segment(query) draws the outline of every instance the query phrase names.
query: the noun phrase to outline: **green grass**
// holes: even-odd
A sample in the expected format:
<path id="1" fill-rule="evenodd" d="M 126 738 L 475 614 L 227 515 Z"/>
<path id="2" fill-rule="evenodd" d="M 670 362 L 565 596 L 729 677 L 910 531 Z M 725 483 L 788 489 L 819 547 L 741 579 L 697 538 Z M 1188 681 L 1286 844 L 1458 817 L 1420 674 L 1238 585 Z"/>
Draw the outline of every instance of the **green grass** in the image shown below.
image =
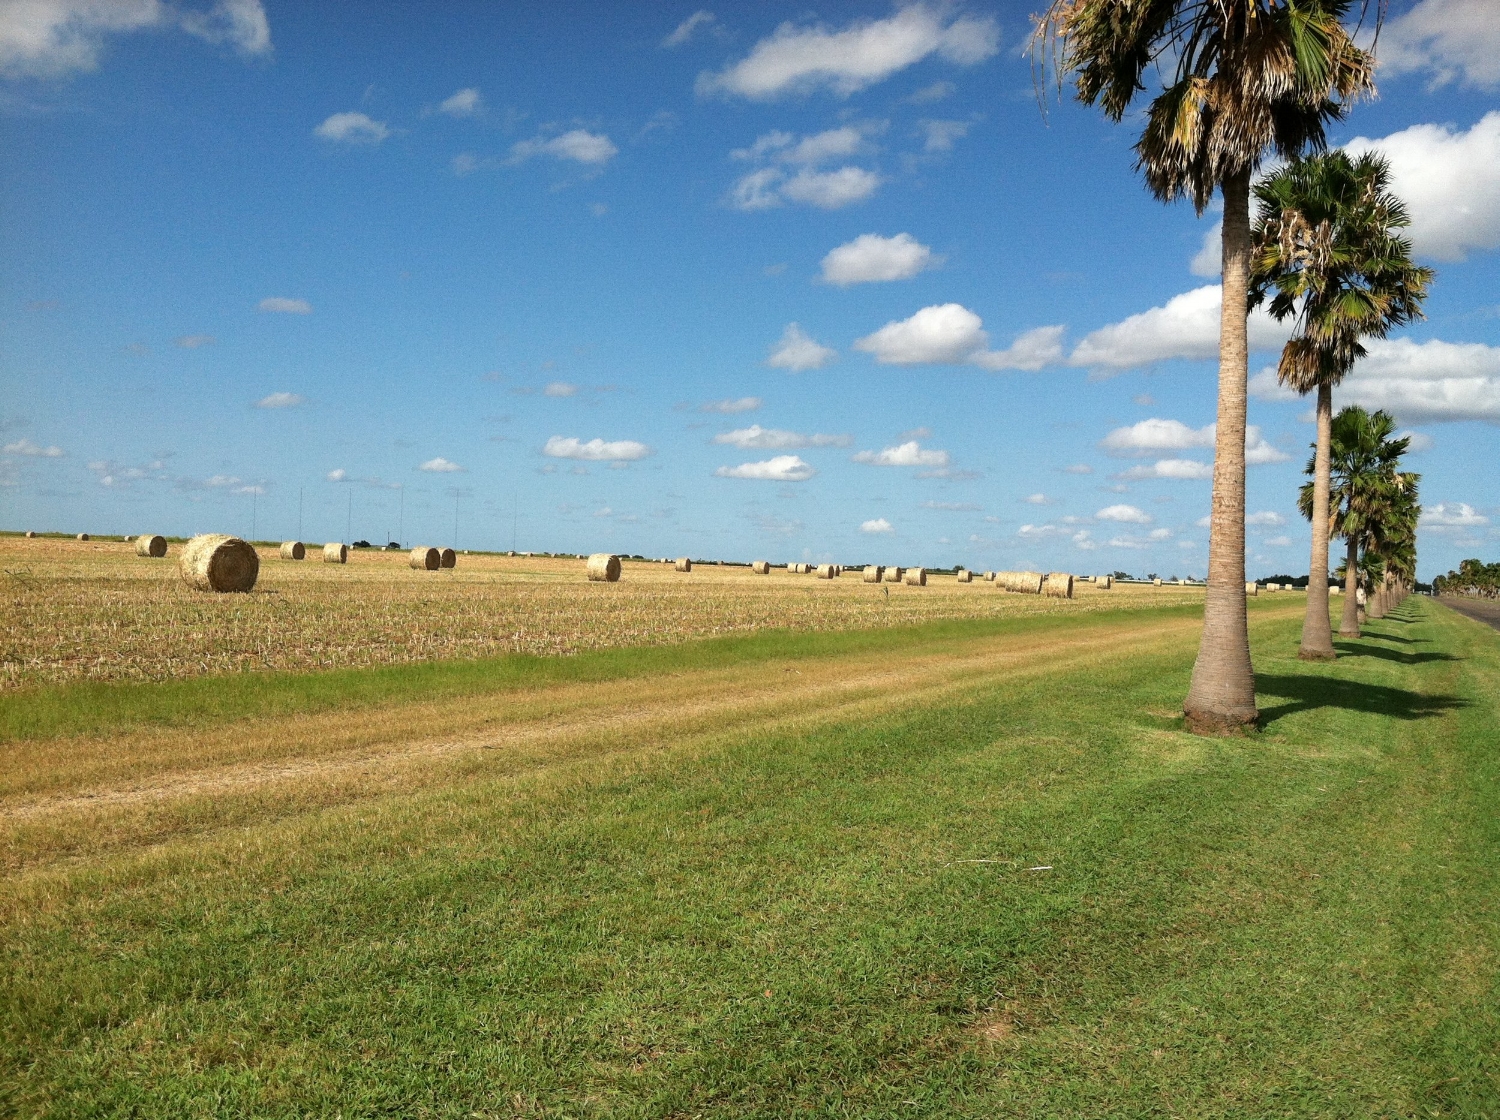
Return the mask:
<path id="1" fill-rule="evenodd" d="M 123 731 L 143 727 L 199 727 L 251 716 L 272 717 L 491 694 L 555 684 L 626 679 L 741 664 L 759 659 L 805 659 L 862 654 L 898 656 L 907 649 L 991 635 L 1070 631 L 1089 624 L 1088 617 L 1025 616 L 994 620 L 945 620 L 890 630 L 836 631 L 814 633 L 774 630 L 653 647 L 589 650 L 566 657 L 519 655 L 300 673 L 252 672 L 160 682 L 74 682 L 0 693 L 0 742 Z M 1124 622 L 1145 617 L 1188 617 L 1202 606 L 1109 608 L 1108 616 Z"/>
<path id="2" fill-rule="evenodd" d="M 1175 720 L 1194 649 L 1103 662 L 1086 675 L 979 688 L 956 702 L 803 731 L 727 737 L 707 751 L 663 753 L 513 781 L 474 782 L 34 874 L 10 884 L 0 946 L 0 1105 L 24 1116 L 792 1117 L 1493 1116 L 1500 1112 L 1500 764 L 1500 643 L 1490 631 L 1413 600 L 1328 666 L 1294 660 L 1300 619 L 1263 620 L 1255 627 L 1266 731 L 1240 740 L 1188 737 Z"/>

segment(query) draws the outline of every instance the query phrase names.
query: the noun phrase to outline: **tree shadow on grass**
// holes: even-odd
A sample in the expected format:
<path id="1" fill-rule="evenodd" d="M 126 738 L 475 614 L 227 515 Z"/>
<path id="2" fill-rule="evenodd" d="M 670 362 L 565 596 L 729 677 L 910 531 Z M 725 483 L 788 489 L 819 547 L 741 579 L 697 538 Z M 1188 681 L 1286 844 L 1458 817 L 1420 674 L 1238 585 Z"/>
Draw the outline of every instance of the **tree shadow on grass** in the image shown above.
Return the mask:
<path id="1" fill-rule="evenodd" d="M 1318 708 L 1332 707 L 1407 720 L 1430 718 L 1468 706 L 1462 697 L 1443 695 L 1428 695 L 1403 689 L 1319 676 L 1258 674 L 1256 678 L 1257 693 L 1284 699 L 1286 703 L 1264 706 L 1260 710 L 1262 728 L 1286 716 Z"/>
<path id="2" fill-rule="evenodd" d="M 1335 642 L 1335 647 L 1341 657 L 1370 657 L 1408 665 L 1415 665 L 1438 661 L 1454 661 L 1463 659 L 1445 652 L 1436 651 L 1426 652 L 1410 652 L 1359 643 L 1349 640 Z M 1365 637 L 1379 637 L 1376 635 L 1365 635 Z"/>

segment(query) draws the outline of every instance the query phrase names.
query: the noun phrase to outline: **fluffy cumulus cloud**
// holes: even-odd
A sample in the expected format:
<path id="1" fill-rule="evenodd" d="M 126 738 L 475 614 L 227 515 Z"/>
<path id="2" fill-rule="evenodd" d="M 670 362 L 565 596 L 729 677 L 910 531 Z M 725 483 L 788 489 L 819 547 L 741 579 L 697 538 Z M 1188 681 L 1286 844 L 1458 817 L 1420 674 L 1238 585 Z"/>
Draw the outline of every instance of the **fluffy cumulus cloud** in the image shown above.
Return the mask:
<path id="1" fill-rule="evenodd" d="M 861 451 L 852 456 L 855 462 L 879 466 L 946 468 L 950 461 L 949 453 L 944 450 L 922 448 L 919 442 L 912 440 L 877 451 Z"/>
<path id="2" fill-rule="evenodd" d="M 4 445 L 3 454 L 41 458 L 61 458 L 66 454 L 61 448 L 55 445 L 43 446 L 37 444 L 25 438 Z"/>
<path id="3" fill-rule="evenodd" d="M 712 12 L 705 10 L 698 10 L 681 22 L 662 42 L 662 48 L 674 48 L 690 42 L 700 27 L 713 27 L 717 19 Z"/>
<path id="4" fill-rule="evenodd" d="M 1133 425 L 1112 430 L 1099 444 L 1110 455 L 1126 457 L 1145 457 L 1165 451 L 1183 451 L 1195 449 L 1212 449 L 1215 445 L 1216 425 L 1212 424 L 1196 429 L 1172 419 L 1150 418 Z M 1167 457 L 1153 464 L 1133 467 L 1117 476 L 1126 480 L 1167 479 L 1199 479 L 1212 477 L 1212 465 L 1196 460 L 1180 457 Z M 1246 425 L 1246 465 L 1260 465 L 1288 460 L 1289 456 L 1267 441 L 1258 426 Z"/>
<path id="5" fill-rule="evenodd" d="M 578 391 L 577 386 L 563 381 L 552 381 L 545 386 L 543 392 L 545 396 L 557 398 L 570 397 L 576 395 Z"/>
<path id="6" fill-rule="evenodd" d="M 1358 137 L 1344 146 L 1351 152 L 1379 151 L 1391 161 L 1392 189 L 1406 202 L 1412 221 L 1408 231 L 1415 252 L 1446 261 L 1462 261 L 1471 252 L 1500 247 L 1500 111 L 1491 111 L 1467 131 L 1457 131 L 1451 125 L 1419 124 L 1380 139 Z M 1500 9 L 1492 6 L 1491 27 L 1500 22 Z M 1489 56 L 1500 74 L 1500 53 Z"/>
<path id="7" fill-rule="evenodd" d="M 978 315 L 955 302 L 923 308 L 907 319 L 888 323 L 877 331 L 854 342 L 855 348 L 871 354 L 882 364 L 905 365 L 972 363 L 991 370 L 1012 369 L 1036 370 L 1060 358 L 1063 327 L 1042 327 L 1023 333 L 1007 351 L 988 350 L 989 338 Z"/>
<path id="8" fill-rule="evenodd" d="M 1435 531 L 1443 531 L 1472 529 L 1487 525 L 1490 519 L 1479 513 L 1468 503 L 1438 503 L 1433 506 L 1424 508 L 1419 520 L 1419 528 Z"/>
<path id="9" fill-rule="evenodd" d="M 1159 459 L 1151 464 L 1139 464 L 1119 473 L 1117 477 L 1129 481 L 1140 481 L 1156 479 L 1173 480 L 1197 480 L 1212 478 L 1212 465 L 1196 460 L 1179 458 Z"/>
<path id="10" fill-rule="evenodd" d="M 1088 334 L 1073 350 L 1067 364 L 1110 373 L 1172 359 L 1200 360 L 1218 358 L 1222 292 L 1218 284 L 1207 285 L 1174 297 L 1163 306 L 1155 307 Z M 1250 315 L 1249 336 L 1251 350 L 1280 349 L 1291 329 L 1276 323 L 1262 310 Z"/>
<path id="11" fill-rule="evenodd" d="M 764 428 L 758 424 L 746 428 L 718 434 L 713 438 L 716 444 L 732 446 L 743 449 L 768 450 L 784 450 L 814 447 L 846 447 L 852 442 L 851 436 L 818 433 L 806 434 L 784 430 Z"/>
<path id="12" fill-rule="evenodd" d="M 1458 81 L 1470 86 L 1490 90 L 1500 88 L 1500 9 L 1490 0 L 1422 0 L 1407 12 L 1386 24 L 1381 36 L 1378 51 L 1382 75 L 1418 72 L 1430 75 L 1433 87 Z"/>
<path id="13" fill-rule="evenodd" d="M 886 19 L 857 21 L 843 30 L 784 23 L 771 35 L 755 44 L 748 56 L 718 72 L 700 74 L 696 86 L 699 95 L 731 95 L 763 100 L 822 88 L 844 97 L 935 55 L 957 65 L 974 65 L 991 57 L 998 51 L 999 31 L 992 18 L 963 16 L 950 19 L 944 8 L 917 3 L 903 7 Z"/>
<path id="14" fill-rule="evenodd" d="M 821 344 L 802 331 L 799 324 L 793 322 L 786 327 L 781 338 L 768 357 L 766 364 L 771 367 L 796 372 L 821 368 L 836 359 L 837 351 Z"/>
<path id="15" fill-rule="evenodd" d="M 264 409 L 280 409 L 298 406 L 304 403 L 304 398 L 298 394 L 283 391 L 272 393 L 256 401 L 256 407 Z"/>
<path id="16" fill-rule="evenodd" d="M 361 143 L 378 144 L 390 135 L 390 129 L 384 122 L 378 121 L 361 112 L 348 111 L 332 114 L 314 129 L 314 134 L 320 138 L 331 142 L 352 144 Z"/>
<path id="17" fill-rule="evenodd" d="M 758 397 L 750 396 L 734 399 L 728 399 L 704 403 L 699 408 L 699 412 L 721 414 L 735 414 L 757 410 L 762 406 L 763 400 Z"/>
<path id="18" fill-rule="evenodd" d="M 872 233 L 866 233 L 830 251 L 822 260 L 822 281 L 842 287 L 863 283 L 896 281 L 910 278 L 941 263 L 943 259 L 907 233 L 900 233 L 891 238 Z"/>
<path id="19" fill-rule="evenodd" d="M 1099 510 L 1095 515 L 1098 520 L 1141 525 L 1150 524 L 1153 519 L 1149 514 L 1132 505 L 1126 504 L 1115 504 Z"/>
<path id="20" fill-rule="evenodd" d="M 1222 222 L 1218 222 L 1205 231 L 1199 249 L 1190 262 L 1190 271 L 1194 276 L 1211 277 L 1219 277 L 1222 272 L 1222 255 L 1221 238 Z"/>
<path id="21" fill-rule="evenodd" d="M 1286 519 L 1280 514 L 1273 511 L 1261 511 L 1247 514 L 1245 521 L 1246 525 L 1257 527 L 1279 527 L 1286 524 Z"/>
<path id="22" fill-rule="evenodd" d="M 1407 338 L 1367 341 L 1367 357 L 1356 364 L 1352 373 L 1335 390 L 1335 405 L 1357 404 L 1370 409 L 1383 408 L 1407 423 L 1477 420 L 1500 424 L 1500 348 L 1478 343 L 1452 343 L 1435 339 L 1419 343 Z M 1276 400 L 1295 399 L 1295 395 L 1278 385 L 1274 368 L 1266 368 L 1250 379 L 1250 392 L 1259 398 Z"/>
<path id="23" fill-rule="evenodd" d="M 867 199 L 877 190 L 883 180 L 877 173 L 856 166 L 847 166 L 831 171 L 824 172 L 805 167 L 780 185 L 780 195 L 788 200 L 827 210 L 838 209 Z"/>
<path id="24" fill-rule="evenodd" d="M 625 462 L 642 459 L 651 453 L 647 444 L 631 440 L 608 441 L 598 438 L 584 442 L 575 437 L 554 436 L 549 438 L 543 449 L 543 454 L 550 457 L 588 461 Z"/>
<path id="25" fill-rule="evenodd" d="M 547 155 L 560 160 L 567 160 L 590 166 L 602 166 L 619 153 L 616 145 L 604 134 L 591 133 L 584 129 L 574 129 L 555 137 L 549 138 L 538 137 L 512 144 L 509 163 L 519 164 L 539 155 Z"/>
<path id="26" fill-rule="evenodd" d="M 477 88 L 466 88 L 458 91 L 443 101 L 439 106 L 439 111 L 448 115 L 458 117 L 465 117 L 472 116 L 479 112 L 483 106 L 481 95 Z"/>
<path id="27" fill-rule="evenodd" d="M 62 77 L 72 73 L 96 69 L 105 39 L 110 35 L 147 30 L 177 29 L 213 44 L 228 44 L 246 56 L 266 55 L 271 49 L 270 29 L 261 0 L 225 0 L 192 6 L 168 4 L 158 0 L 24 0 L 0 6 L 0 76 Z"/>
<path id="28" fill-rule="evenodd" d="M 345 481 L 348 477 L 346 469 L 341 468 L 337 468 L 328 472 L 326 476 L 328 481 L 337 483 Z"/>
<path id="29" fill-rule="evenodd" d="M 999 351 L 984 351 L 972 355 L 970 360 L 975 364 L 992 371 L 1011 370 L 1036 371 L 1061 361 L 1063 354 L 1062 340 L 1066 327 L 1059 325 L 1036 327 L 1017 336 L 1010 347 Z"/>
<path id="30" fill-rule="evenodd" d="M 960 139 L 967 135 L 971 127 L 971 122 L 954 120 L 925 119 L 917 122 L 924 140 L 923 150 L 928 153 L 951 151 L 956 140 Z"/>
<path id="31" fill-rule="evenodd" d="M 864 520 L 860 526 L 860 532 L 875 534 L 893 533 L 893 527 L 887 519 L 883 518 Z"/>
<path id="32" fill-rule="evenodd" d="M 804 481 L 816 475 L 816 470 L 796 455 L 780 455 L 764 461 L 744 463 L 736 467 L 721 466 L 714 473 L 719 477 L 767 481 L 795 482 Z"/>
<path id="33" fill-rule="evenodd" d="M 297 314 L 306 315 L 312 313 L 312 307 L 307 300 L 298 298 L 276 297 L 267 297 L 259 302 L 258 309 L 263 312 Z"/>
<path id="34" fill-rule="evenodd" d="M 425 472 L 436 473 L 448 473 L 459 472 L 464 469 L 458 464 L 441 457 L 436 457 L 420 464 L 418 469 Z"/>

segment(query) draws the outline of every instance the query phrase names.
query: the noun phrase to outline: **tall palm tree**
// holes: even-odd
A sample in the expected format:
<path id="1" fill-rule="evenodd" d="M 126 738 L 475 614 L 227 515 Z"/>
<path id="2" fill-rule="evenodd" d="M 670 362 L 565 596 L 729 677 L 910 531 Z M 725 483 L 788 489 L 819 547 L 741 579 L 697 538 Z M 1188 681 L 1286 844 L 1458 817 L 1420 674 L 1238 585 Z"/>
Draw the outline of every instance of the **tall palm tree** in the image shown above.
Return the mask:
<path id="1" fill-rule="evenodd" d="M 1410 242 L 1396 233 L 1410 224 L 1404 204 L 1389 191 L 1390 169 L 1384 157 L 1371 153 L 1354 159 L 1341 150 L 1292 161 L 1254 185 L 1259 208 L 1254 230 L 1250 299 L 1252 308 L 1271 295 L 1268 310 L 1278 320 L 1292 319 L 1297 328 L 1281 354 L 1277 378 L 1300 394 L 1317 391 L 1317 428 L 1309 585 L 1299 656 L 1312 661 L 1335 657 L 1328 607 L 1328 490 L 1332 391 L 1365 353 L 1362 338 L 1386 336 L 1391 329 L 1418 319 L 1433 272 L 1412 262 Z"/>
<path id="2" fill-rule="evenodd" d="M 1381 618 L 1404 598 L 1404 589 L 1415 579 L 1416 529 L 1420 511 L 1418 492 L 1420 476 L 1414 473 L 1397 471 L 1380 490 L 1373 513 L 1367 548 L 1380 583 L 1370 600 L 1369 617 Z"/>
<path id="3" fill-rule="evenodd" d="M 1057 64 L 1058 72 L 1075 74 L 1078 99 L 1099 106 L 1114 122 L 1122 119 L 1152 74 L 1161 74 L 1163 85 L 1151 102 L 1142 134 L 1135 147 L 1138 167 L 1154 195 L 1165 202 L 1188 196 L 1201 215 L 1217 189 L 1223 198 L 1220 364 L 1208 582 L 1202 638 L 1184 710 L 1190 730 L 1208 733 L 1234 732 L 1257 721 L 1244 592 L 1245 440 L 1248 367 L 1247 321 L 1251 238 L 1249 204 L 1251 178 L 1266 152 L 1288 159 L 1326 147 L 1325 129 L 1358 96 L 1373 92 L 1374 57 L 1357 47 L 1344 25 L 1352 0 L 1054 0 L 1038 24 L 1033 46 Z"/>
<path id="4" fill-rule="evenodd" d="M 1340 636 L 1359 637 L 1358 597 L 1361 550 L 1373 559 L 1370 546 L 1377 541 L 1391 499 L 1390 488 L 1400 486 L 1398 464 L 1409 445 L 1409 438 L 1394 438 L 1396 419 L 1382 410 L 1371 413 L 1357 406 L 1348 406 L 1333 417 L 1330 428 L 1330 469 L 1329 514 L 1333 531 L 1346 540 L 1345 591 Z M 1304 516 L 1313 517 L 1316 486 L 1315 479 L 1302 486 L 1298 501 Z M 1316 457 L 1308 463 L 1305 474 L 1316 475 Z M 1411 493 L 1415 502 L 1415 475 Z"/>

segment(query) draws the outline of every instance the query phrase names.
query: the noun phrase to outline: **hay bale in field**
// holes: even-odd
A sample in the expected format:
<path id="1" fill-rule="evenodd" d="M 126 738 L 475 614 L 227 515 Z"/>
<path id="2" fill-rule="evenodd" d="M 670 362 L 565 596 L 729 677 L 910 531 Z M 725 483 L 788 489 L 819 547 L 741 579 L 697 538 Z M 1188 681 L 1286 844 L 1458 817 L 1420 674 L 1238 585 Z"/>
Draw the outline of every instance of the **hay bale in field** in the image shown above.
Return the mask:
<path id="1" fill-rule="evenodd" d="M 904 575 L 904 583 L 909 586 L 926 586 L 926 572 L 925 568 L 917 567 L 907 569 Z"/>
<path id="2" fill-rule="evenodd" d="M 993 571 L 987 571 L 982 575 L 985 582 L 994 582 L 997 577 L 997 572 Z"/>
<path id="3" fill-rule="evenodd" d="M 284 541 L 280 546 L 279 557 L 284 560 L 300 561 L 306 558 L 306 548 L 302 541 Z"/>
<path id="4" fill-rule="evenodd" d="M 242 539 L 222 534 L 207 534 L 194 537 L 183 548 L 179 561 L 180 571 L 185 581 L 198 590 L 228 593 L 249 591 L 255 586 L 259 567 L 259 558 L 255 549 Z"/>
<path id="5" fill-rule="evenodd" d="M 1330 595 L 1337 595 L 1341 593 L 1342 589 L 1338 584 L 1330 584 L 1328 591 Z"/>
<path id="6" fill-rule="evenodd" d="M 1029 594 L 1041 594 L 1044 577 L 1041 573 L 1028 571 L 998 572 L 996 583 L 1005 590 L 1016 593 Z"/>
<path id="7" fill-rule="evenodd" d="M 588 559 L 586 568 L 588 580 L 598 582 L 615 582 L 619 580 L 621 572 L 621 564 L 618 556 L 611 554 L 598 553 L 591 555 Z"/>
<path id="8" fill-rule="evenodd" d="M 876 565 L 868 565 L 863 569 L 862 578 L 864 583 L 880 583 L 884 570 L 882 566 Z"/>
<path id="9" fill-rule="evenodd" d="M 973 573 L 965 569 L 961 568 L 956 571 L 955 577 L 957 582 L 962 583 L 970 583 L 973 579 Z"/>
<path id="10" fill-rule="evenodd" d="M 835 578 L 835 566 L 831 564 L 822 564 L 817 566 L 814 575 L 819 579 L 831 579 Z"/>
<path id="11" fill-rule="evenodd" d="M 905 569 L 897 566 L 887 566 L 884 568 L 883 581 L 887 583 L 901 583 L 905 574 Z"/>
<path id="12" fill-rule="evenodd" d="M 1265 585 L 1267 592 L 1279 592 L 1282 586 L 1278 583 L 1268 583 Z"/>
<path id="13" fill-rule="evenodd" d="M 35 531 L 26 531 L 25 536 L 28 539 L 34 539 L 37 535 Z"/>
<path id="14" fill-rule="evenodd" d="M 1153 579 L 1153 586 L 1158 587 L 1162 586 L 1163 581 L 1159 577 Z"/>
<path id="15" fill-rule="evenodd" d="M 79 541 L 88 541 L 91 539 L 90 534 L 86 533 L 78 533 L 75 539 Z"/>
<path id="16" fill-rule="evenodd" d="M 412 549 L 409 555 L 409 566 L 414 570 L 437 571 L 441 564 L 441 556 L 438 548 L 420 546 Z"/>
<path id="17" fill-rule="evenodd" d="M 690 573 L 692 569 L 692 562 L 690 557 L 680 557 L 675 560 L 674 569 L 676 572 Z"/>
<path id="18" fill-rule="evenodd" d="M 1047 575 L 1042 583 L 1041 592 L 1044 596 L 1057 598 L 1072 599 L 1074 590 L 1074 577 L 1067 573 L 1054 572 Z"/>
<path id="19" fill-rule="evenodd" d="M 167 556 L 168 546 L 165 537 L 158 535 L 148 535 L 136 536 L 135 543 L 136 556 L 154 558 L 161 558 Z"/>
<path id="20" fill-rule="evenodd" d="M 1247 581 L 1245 584 L 1245 592 L 1247 596 L 1258 597 L 1258 585 L 1253 581 Z"/>
<path id="21" fill-rule="evenodd" d="M 452 569 L 456 567 L 456 551 L 450 548 L 445 548 L 440 550 L 440 567 L 444 569 Z"/>
<path id="22" fill-rule="evenodd" d="M 1109 575 L 1095 577 L 1095 580 L 1101 589 L 1107 590 L 1112 589 L 1113 583 L 1113 576 Z"/>
<path id="23" fill-rule="evenodd" d="M 325 563 L 343 564 L 347 563 L 348 553 L 348 547 L 341 542 L 331 542 L 325 544 L 323 551 L 323 559 Z"/>
<path id="24" fill-rule="evenodd" d="M 764 575 L 769 574 L 770 568 L 769 562 L 764 560 L 758 560 L 753 562 L 752 566 L 752 570 L 754 574 Z"/>

